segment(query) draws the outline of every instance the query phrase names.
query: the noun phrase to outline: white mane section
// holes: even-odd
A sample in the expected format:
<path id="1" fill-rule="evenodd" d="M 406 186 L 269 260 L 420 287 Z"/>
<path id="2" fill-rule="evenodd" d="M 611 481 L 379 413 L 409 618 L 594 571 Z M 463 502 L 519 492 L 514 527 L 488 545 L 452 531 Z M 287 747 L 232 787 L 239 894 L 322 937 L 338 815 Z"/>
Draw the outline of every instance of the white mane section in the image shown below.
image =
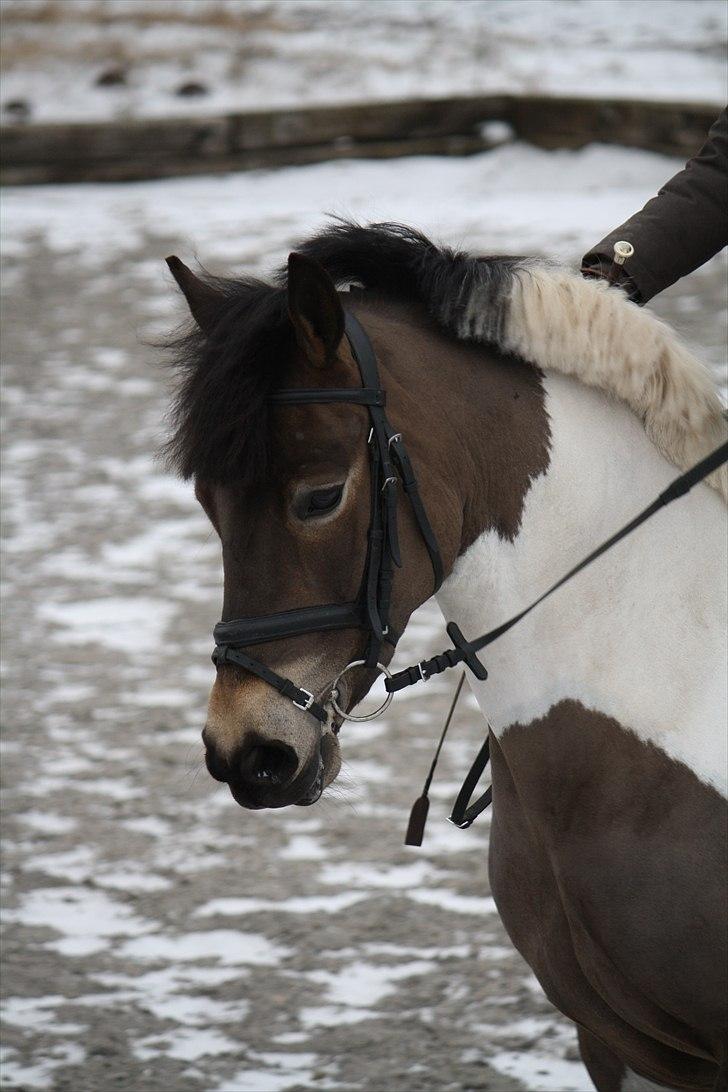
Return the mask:
<path id="1" fill-rule="evenodd" d="M 556 266 L 534 263 L 515 270 L 497 338 L 499 346 L 544 369 L 569 375 L 625 402 L 643 421 L 647 434 L 663 455 L 682 470 L 696 463 L 726 440 L 728 429 L 724 410 L 709 372 L 681 342 L 671 328 L 650 313 L 629 302 L 622 293 L 602 281 L 590 280 Z M 725 465 L 706 480 L 728 500 L 728 469 Z M 474 308 L 469 307 L 470 336 L 479 336 L 473 328 Z"/>

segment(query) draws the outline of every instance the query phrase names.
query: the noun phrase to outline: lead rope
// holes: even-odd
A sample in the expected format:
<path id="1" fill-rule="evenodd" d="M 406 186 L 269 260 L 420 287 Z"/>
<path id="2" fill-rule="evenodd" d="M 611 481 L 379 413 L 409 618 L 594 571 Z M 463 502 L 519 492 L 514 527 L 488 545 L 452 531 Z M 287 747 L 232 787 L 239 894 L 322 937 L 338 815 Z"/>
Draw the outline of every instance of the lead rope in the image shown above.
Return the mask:
<path id="1" fill-rule="evenodd" d="M 429 790 L 438 761 L 441 750 L 454 713 L 465 679 L 465 672 L 463 671 L 458 682 L 443 729 L 421 794 L 412 806 L 404 844 L 412 846 L 422 846 L 425 826 L 429 809 Z"/>

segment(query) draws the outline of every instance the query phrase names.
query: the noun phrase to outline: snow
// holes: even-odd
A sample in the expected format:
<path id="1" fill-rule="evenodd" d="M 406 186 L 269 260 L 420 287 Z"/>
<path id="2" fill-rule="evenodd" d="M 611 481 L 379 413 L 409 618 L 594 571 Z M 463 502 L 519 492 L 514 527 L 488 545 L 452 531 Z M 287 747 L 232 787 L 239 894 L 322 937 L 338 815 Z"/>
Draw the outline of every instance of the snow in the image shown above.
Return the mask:
<path id="1" fill-rule="evenodd" d="M 407 891 L 426 880 L 436 879 L 439 875 L 436 869 L 424 861 L 417 861 L 412 863 L 389 868 L 377 867 L 368 868 L 359 864 L 343 863 L 324 865 L 320 872 L 320 878 L 323 883 L 358 888 L 384 888 Z"/>
<path id="2" fill-rule="evenodd" d="M 321 860 L 327 857 L 326 851 L 321 842 L 307 834 L 293 835 L 287 845 L 280 851 L 280 858 L 287 860 Z"/>
<path id="3" fill-rule="evenodd" d="M 73 1066 L 80 1066 L 86 1058 L 86 1051 L 81 1045 L 74 1043 L 62 1043 L 46 1049 L 35 1065 L 23 1065 L 15 1061 L 12 1056 L 15 1051 L 9 1047 L 2 1060 L 2 1070 L 4 1081 L 7 1087 L 38 1089 L 47 1089 L 52 1087 L 54 1074 L 57 1069 Z"/>
<path id="4" fill-rule="evenodd" d="M 41 926 L 60 934 L 62 939 L 45 942 L 45 947 L 69 955 L 85 955 L 108 948 L 110 938 L 129 937 L 139 938 L 153 927 L 151 923 L 141 918 L 125 904 L 113 899 L 105 893 L 79 886 L 44 887 L 22 895 L 18 909 L 4 911 L 4 920 L 32 926 Z"/>
<path id="5" fill-rule="evenodd" d="M 307 976 L 313 982 L 323 984 L 326 988 L 329 1000 L 334 1004 L 366 1009 L 376 1005 L 383 999 L 396 990 L 395 982 L 415 976 L 426 974 L 433 970 L 434 965 L 431 961 L 419 960 L 394 965 L 372 964 L 357 960 L 342 967 L 338 972 L 316 971 L 309 972 Z"/>
<path id="6" fill-rule="evenodd" d="M 520 1080 L 530 1092 L 590 1092 L 590 1084 L 585 1082 L 585 1071 L 581 1063 L 554 1057 L 550 1054 L 540 1054 L 528 1049 L 528 1051 L 504 1051 L 488 1055 L 488 1064 L 497 1071 Z"/>
<path id="7" fill-rule="evenodd" d="M 36 237 L 58 254 L 73 254 L 89 268 L 104 268 L 113 257 L 132 252 L 149 236 L 164 239 L 173 236 L 189 240 L 184 259 L 198 255 L 213 272 L 233 265 L 257 273 L 282 260 L 286 245 L 326 224 L 327 212 L 369 220 L 386 219 L 411 223 L 453 245 L 487 253 L 519 251 L 575 258 L 644 203 L 683 164 L 658 154 L 595 144 L 579 151 L 546 151 L 519 142 L 471 158 L 415 157 L 394 161 L 340 161 L 271 171 L 126 184 L 93 184 L 5 189 L 2 209 L 3 236 L 19 256 Z M 151 295 L 166 298 L 170 308 L 164 329 L 180 314 L 161 255 Z M 109 457 L 102 464 L 109 474 L 125 478 L 134 469 L 140 478 L 159 477 L 151 458 L 136 468 Z"/>
<path id="8" fill-rule="evenodd" d="M 5 69 L 2 101 L 26 100 L 32 121 L 57 121 L 209 114 L 307 104 L 500 92 L 542 92 L 724 103 L 725 95 L 724 41 L 728 14 L 722 0 L 652 0 L 646 4 L 623 0 L 377 0 L 375 17 L 369 0 L 199 0 L 170 4 L 168 0 L 104 0 L 102 20 L 92 0 L 64 0 L 61 6 L 33 0 L 4 0 Z M 97 77 L 112 68 L 121 69 L 123 82 L 108 87 L 96 87 Z M 182 84 L 201 84 L 204 93 L 191 97 L 178 94 Z"/>
<path id="9" fill-rule="evenodd" d="M 275 965 L 289 954 L 287 950 L 270 942 L 262 935 L 229 930 L 209 930 L 173 936 L 169 934 L 145 936 L 127 942 L 118 949 L 118 955 L 122 958 L 156 962 L 179 961 L 183 962 L 214 958 L 221 964 L 234 966 L 243 965 L 260 966 Z"/>
<path id="10" fill-rule="evenodd" d="M 462 895 L 442 888 L 432 889 L 419 888 L 408 892 L 408 897 L 416 902 L 438 907 L 450 913 L 470 914 L 475 915 L 498 913 L 495 902 L 491 897 L 479 897 Z"/>
<path id="11" fill-rule="evenodd" d="M 135 652 L 141 645 L 149 649 L 160 645 L 168 622 L 173 612 L 171 605 L 163 600 L 136 596 L 131 598 L 112 597 L 96 600 L 44 604 L 40 615 L 45 620 L 61 628 L 60 640 L 76 644 L 92 644 L 123 652 Z"/>
<path id="12" fill-rule="evenodd" d="M 202 1029 L 198 1028 L 192 1029 L 181 1027 L 161 1035 L 149 1036 L 136 1040 L 133 1046 L 133 1054 L 141 1061 L 148 1061 L 165 1057 L 169 1057 L 186 1061 L 194 1061 L 207 1056 L 225 1054 L 236 1055 L 239 1049 L 238 1044 L 215 1029 L 207 1028 Z M 209 1014 L 209 1018 L 215 1018 L 213 1005 L 213 1011 Z"/>
<path id="13" fill-rule="evenodd" d="M 350 892 L 346 891 L 337 894 L 314 896 L 304 896 L 275 901 L 249 898 L 221 898 L 210 901 L 195 911 L 195 916 L 201 917 L 222 916 L 242 917 L 249 914 L 274 911 L 283 913 L 304 914 L 334 914 L 348 909 L 366 897 L 360 892 Z"/>
<path id="14" fill-rule="evenodd" d="M 70 817 L 52 813 L 34 810 L 25 812 L 20 818 L 21 822 L 33 830 L 45 835 L 64 834 L 77 828 L 78 822 Z"/>
<path id="15" fill-rule="evenodd" d="M 319 1057 L 315 1054 L 306 1052 L 251 1052 L 251 1057 L 263 1064 L 264 1068 L 247 1069 L 239 1072 L 230 1081 L 226 1081 L 215 1089 L 215 1092 L 283 1092 L 287 1089 L 305 1087 L 311 1087 L 314 1080 L 316 1088 L 330 1088 L 335 1086 L 314 1077 L 314 1070 Z"/>

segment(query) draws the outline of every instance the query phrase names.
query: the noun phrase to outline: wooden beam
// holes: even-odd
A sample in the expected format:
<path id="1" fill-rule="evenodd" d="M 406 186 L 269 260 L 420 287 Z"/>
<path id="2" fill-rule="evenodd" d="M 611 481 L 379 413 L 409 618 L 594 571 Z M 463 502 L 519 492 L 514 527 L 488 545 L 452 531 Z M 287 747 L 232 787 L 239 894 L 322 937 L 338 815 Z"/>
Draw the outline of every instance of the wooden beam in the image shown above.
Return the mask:
<path id="1" fill-rule="evenodd" d="M 686 157 L 697 151 L 720 108 L 709 104 L 656 103 L 631 100 L 599 100 L 530 95 L 514 96 L 493 95 L 271 110 L 196 118 L 138 119 L 100 123 L 7 125 L 0 130 L 3 153 L 0 182 L 10 184 L 135 180 L 199 173 L 218 173 L 347 158 L 385 158 L 416 155 L 469 155 L 494 146 L 486 122 L 501 121 L 511 126 L 516 137 L 546 148 L 577 148 L 594 141 L 621 144 Z"/>

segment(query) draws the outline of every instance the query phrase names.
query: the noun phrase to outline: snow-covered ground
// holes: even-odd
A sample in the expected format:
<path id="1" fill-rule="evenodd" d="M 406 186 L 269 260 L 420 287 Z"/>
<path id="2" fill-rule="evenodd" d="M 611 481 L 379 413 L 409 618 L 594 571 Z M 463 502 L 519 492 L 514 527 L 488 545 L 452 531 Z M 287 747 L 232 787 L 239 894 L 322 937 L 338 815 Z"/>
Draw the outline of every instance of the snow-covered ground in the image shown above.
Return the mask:
<path id="1" fill-rule="evenodd" d="M 187 485 L 170 479 L 152 456 L 162 434 L 167 392 L 148 345 L 184 314 L 163 258 L 173 251 L 220 271 L 267 271 L 322 220 L 322 208 L 366 219 L 399 219 L 474 251 L 540 252 L 574 262 L 602 233 L 640 206 L 681 164 L 657 155 L 597 147 L 554 154 L 515 144 L 475 158 L 331 163 L 277 171 L 135 184 L 8 189 L 2 203 L 4 370 L 4 828 L 4 1088 L 137 1092 L 259 1092 L 292 1089 L 436 1090 L 477 1088 L 585 1092 L 590 1087 L 575 1050 L 574 1028 L 551 1008 L 506 937 L 489 894 L 486 873 L 488 818 L 462 833 L 442 821 L 477 745 L 483 726 L 471 704 L 460 714 L 434 787 L 429 833 L 422 852 L 401 847 L 408 809 L 419 790 L 448 699 L 448 680 L 433 680 L 425 691 L 397 701 L 381 722 L 343 730 L 344 777 L 313 810 L 243 813 L 202 768 L 199 736 L 211 674 L 209 635 L 221 602 L 217 543 Z M 726 356 L 725 261 L 720 257 L 654 302 L 718 374 Z M 441 622 L 432 604 L 415 615 L 397 655 L 399 666 L 441 644 Z"/>
<path id="2" fill-rule="evenodd" d="M 427 0 L 2 0 L 4 73 L 0 98 L 4 120 L 24 115 L 23 106 L 8 110 L 8 103 L 26 103 L 31 121 L 74 120 L 216 112 L 277 106 L 504 91 L 668 99 L 724 104 L 726 96 L 725 44 L 728 31 L 728 9 L 722 0 Z"/>

